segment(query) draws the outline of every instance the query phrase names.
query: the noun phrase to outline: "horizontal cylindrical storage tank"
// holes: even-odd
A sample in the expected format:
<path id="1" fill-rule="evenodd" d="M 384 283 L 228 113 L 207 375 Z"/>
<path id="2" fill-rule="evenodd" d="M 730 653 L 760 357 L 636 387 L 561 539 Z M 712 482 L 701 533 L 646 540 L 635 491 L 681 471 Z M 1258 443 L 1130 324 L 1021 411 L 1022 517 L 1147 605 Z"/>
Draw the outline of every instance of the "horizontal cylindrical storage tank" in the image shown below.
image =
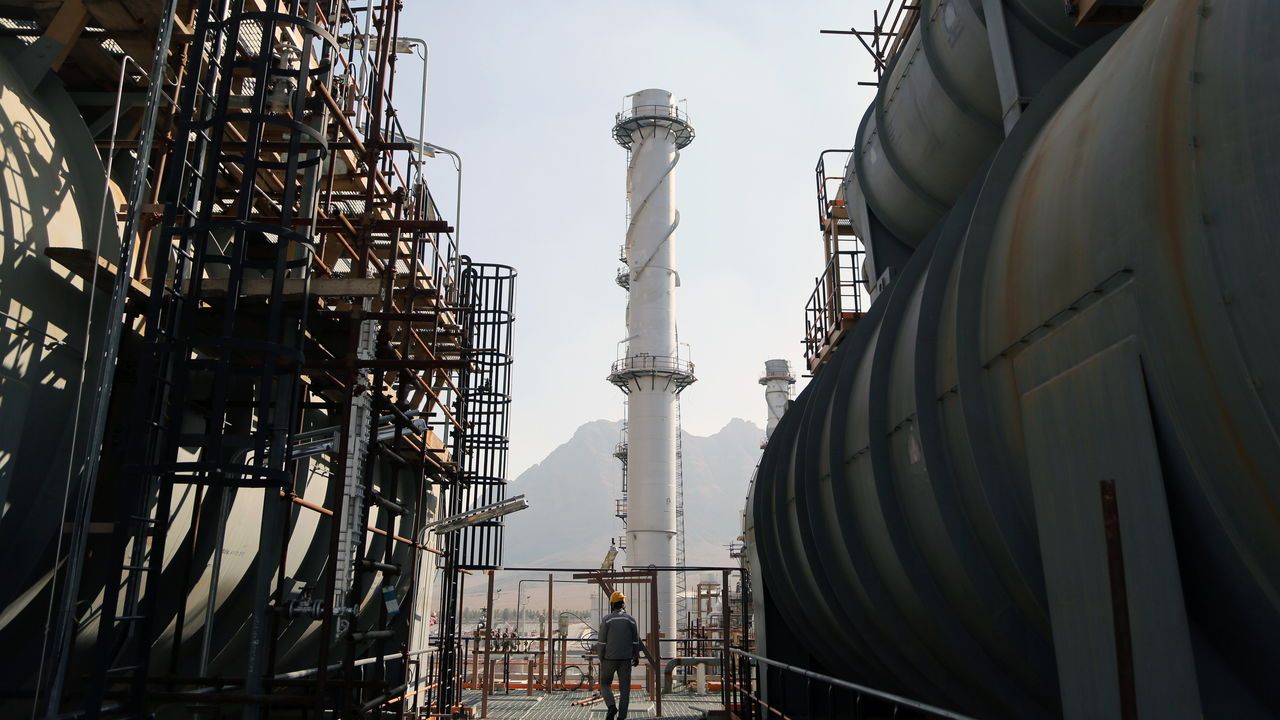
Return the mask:
<path id="1" fill-rule="evenodd" d="M 1138 702 L 1148 703 L 1153 684 L 1180 713 L 1209 717 L 1268 717 L 1280 712 L 1280 693 L 1269 673 L 1280 664 L 1280 440 L 1275 429 L 1280 418 L 1280 286 L 1268 277 L 1280 263 L 1273 216 L 1280 203 L 1280 146 L 1270 137 L 1280 120 L 1280 5 L 1263 0 L 1205 4 L 1197 0 L 1156 0 L 1123 34 L 1080 53 L 1049 82 L 996 153 L 921 243 L 888 292 L 883 292 L 780 423 L 762 459 L 748 507 L 754 587 L 779 609 L 767 631 L 770 652 L 803 652 L 826 672 L 982 717 L 1083 717 L 1080 693 L 1059 687 L 1086 663 L 1118 663 L 1114 643 L 1091 655 L 1062 624 L 1076 588 L 1064 587 L 1056 533 L 1078 510 L 1046 500 L 1072 490 L 1062 479 L 1089 483 L 1088 509 L 1100 508 L 1096 485 L 1111 478 L 1154 481 L 1168 504 L 1144 506 L 1154 531 L 1123 536 L 1125 558 L 1160 542 L 1159 518 L 1165 517 L 1179 591 L 1154 601 L 1140 592 L 1150 568 L 1126 562 Z M 1154 665 L 1151 633 L 1194 661 L 1191 682 L 1142 676 Z M 1080 445 L 1079 439 L 1137 407 L 1145 425 L 1123 424 L 1124 438 Z M 1102 368 L 1123 368 L 1128 382 L 1108 385 Z M 1120 519 L 1133 517 L 1121 484 Z M 1091 609 L 1111 618 L 1110 604 Z M 1150 618 L 1169 619 L 1152 631 Z"/>
<path id="2" fill-rule="evenodd" d="M 846 181 L 846 198 L 864 198 L 871 213 L 899 240 L 914 247 L 952 205 L 1002 140 L 1005 110 L 998 89 L 983 4 L 977 0 L 921 0 L 918 23 L 889 64 L 879 90 L 860 123 Z M 1005 3 L 1009 32 L 1017 52 L 1021 97 L 1033 97 L 1040 85 L 1074 54 L 1101 36 L 1099 29 L 1076 29 L 1065 15 L 1061 0 L 1017 0 Z M 871 232 L 855 213 L 853 220 L 863 238 Z"/>

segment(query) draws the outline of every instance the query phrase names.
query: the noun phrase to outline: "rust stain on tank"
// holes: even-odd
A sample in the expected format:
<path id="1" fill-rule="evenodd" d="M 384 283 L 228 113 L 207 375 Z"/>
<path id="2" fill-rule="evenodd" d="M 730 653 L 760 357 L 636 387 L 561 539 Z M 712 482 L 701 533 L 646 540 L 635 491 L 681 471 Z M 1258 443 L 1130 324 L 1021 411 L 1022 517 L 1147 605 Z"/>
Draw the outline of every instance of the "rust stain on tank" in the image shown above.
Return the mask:
<path id="1" fill-rule="evenodd" d="M 1186 228 L 1180 221 L 1179 211 L 1193 195 L 1186 186 L 1193 181 L 1191 168 L 1183 167 L 1177 160 L 1185 155 L 1187 139 L 1178 120 L 1188 112 L 1188 90 L 1192 81 L 1190 74 L 1194 61 L 1194 45 L 1200 17 L 1197 3 L 1185 2 L 1171 15 L 1170 32 L 1165 47 L 1165 62 L 1160 64 L 1158 107 L 1156 115 L 1156 216 L 1161 244 L 1172 267 L 1178 299 L 1198 358 L 1204 367 L 1213 367 L 1188 281 L 1191 274 L 1184 248 L 1188 240 Z M 1238 427 L 1216 382 L 1207 385 L 1223 431 L 1250 479 L 1261 485 L 1262 477 L 1245 446 Z M 1280 516 L 1274 503 L 1266 501 L 1268 511 L 1274 516 Z M 1260 497 L 1270 498 L 1264 491 Z"/>
<path id="2" fill-rule="evenodd" d="M 1043 148 L 1048 138 L 1054 138 L 1062 113 L 1058 112 L 1050 119 L 1031 148 L 1028 161 L 1019 171 L 1013 182 L 1015 189 L 1006 202 L 1006 208 L 1012 202 L 1012 218 L 1010 226 L 1004 281 L 1006 301 L 1002 307 L 1004 324 L 1001 344 L 1005 346 L 1007 340 L 1021 336 L 1023 302 L 1007 302 L 1008 298 L 1023 298 L 1024 262 L 1024 252 L 1026 240 L 1037 214 L 1034 203 L 1044 178 L 1046 153 Z"/>
<path id="3" fill-rule="evenodd" d="M 1047 160 L 1056 155 L 1051 140 L 1059 135 L 1059 127 L 1065 124 L 1064 113 L 1060 108 L 1046 124 L 1028 152 L 1028 161 L 1020 169 L 1012 184 L 1015 189 L 1007 198 L 1005 206 L 1012 209 L 1004 277 L 1005 299 L 1024 298 L 1027 264 L 1028 238 L 1033 236 L 1037 216 L 1036 201 L 1047 173 Z M 1028 328 L 1023 327 L 1023 310 L 1027 309 L 1025 302 L 1006 302 L 1002 308 L 1005 326 L 1002 330 L 1001 346 L 1006 346 L 1008 340 L 1021 336 Z"/>

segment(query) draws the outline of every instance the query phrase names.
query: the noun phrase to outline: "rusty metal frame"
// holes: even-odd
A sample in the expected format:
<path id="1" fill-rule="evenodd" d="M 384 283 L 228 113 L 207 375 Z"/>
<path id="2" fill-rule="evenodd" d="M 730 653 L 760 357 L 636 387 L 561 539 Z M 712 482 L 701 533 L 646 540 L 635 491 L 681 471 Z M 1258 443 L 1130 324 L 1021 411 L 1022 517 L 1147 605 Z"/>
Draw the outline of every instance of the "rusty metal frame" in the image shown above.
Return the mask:
<path id="1" fill-rule="evenodd" d="M 908 0 L 887 0 L 884 10 L 873 11 L 873 21 L 870 30 L 860 30 L 855 27 L 848 30 L 819 30 L 820 34 L 847 35 L 855 37 L 873 60 L 876 82 L 859 81 L 858 85 L 878 87 L 884 80 L 884 74 L 891 66 L 893 61 L 919 20 L 920 12 L 920 5 L 918 1 Z"/>
<path id="2" fill-rule="evenodd" d="M 444 553 L 423 537 L 427 493 L 460 488 L 468 477 L 456 461 L 459 449 L 496 442 L 490 436 L 468 441 L 470 398 L 459 378 L 477 367 L 474 327 L 487 327 L 485 303 L 468 301 L 462 289 L 456 237 L 434 201 L 393 107 L 401 3 L 376 0 L 357 6 L 346 0 L 196 0 L 174 19 L 173 41 L 157 50 L 166 73 L 152 73 L 165 105 L 156 110 L 161 132 L 117 145 L 148 150 L 140 171 L 150 186 L 124 212 L 138 219 L 138 253 L 126 266 L 148 297 L 130 290 L 129 325 L 141 322 L 142 370 L 119 384 L 133 400 L 113 409 L 118 426 L 131 428 L 111 454 L 139 458 L 133 465 L 105 464 L 99 496 L 121 498 L 109 519 L 99 507 L 93 519 L 113 521 L 112 568 L 93 568 L 122 582 L 109 581 L 88 693 L 80 695 L 87 716 L 141 714 L 155 700 L 196 700 L 209 705 L 294 706 L 316 712 L 417 714 L 430 687 L 441 683 L 430 651 L 410 652 L 414 613 L 392 614 L 379 602 L 373 631 L 353 629 L 334 641 L 335 609 L 326 603 L 318 619 L 323 639 L 314 671 L 276 673 L 276 629 L 287 603 L 284 573 L 293 514 L 312 511 L 329 518 L 331 550 L 344 511 L 342 493 L 330 508 L 301 498 L 302 466 L 293 455 L 292 437 L 307 428 L 307 412 L 339 420 L 332 484 L 344 483 L 347 452 L 363 437 L 374 451 L 362 471 L 357 528 L 384 539 L 378 557 L 361 551 L 352 569 L 354 589 L 404 570 L 411 578 L 403 605 L 416 603 L 420 563 Z M 212 553 L 196 541 L 229 493 L 248 487 L 267 487 L 259 546 L 249 668 L 241 678 L 215 678 L 183 671 L 179 641 L 163 663 L 149 648 L 169 621 L 159 608 L 187 591 Z M 168 567 L 163 560 L 174 484 L 195 488 L 194 527 L 185 537 L 169 537 L 180 549 Z M 371 387 L 376 410 L 367 426 L 353 427 L 350 413 L 358 387 Z M 376 324 L 375 358 L 357 358 L 358 331 L 366 323 Z M 505 399 L 481 410 L 493 428 L 506 432 Z M 92 75 L 84 53 L 71 53 L 67 72 L 79 82 Z M 99 34 L 135 44 L 145 33 L 108 28 Z M 370 507 L 387 504 L 405 510 L 371 524 Z M 323 573 L 331 599 L 338 555 L 331 551 Z M 410 546 L 408 568 L 394 568 L 392 548 Z M 206 429 L 194 432 L 182 422 L 193 413 L 210 418 Z M 490 485 L 506 476 L 504 464 L 483 470 Z M 175 637 L 182 638 L 188 618 L 178 602 Z M 394 429 L 389 441 L 378 425 L 389 416 Z M 382 466 L 382 487 L 375 489 L 374 465 Z M 146 17 L 138 27 L 159 26 L 160 18 Z M 414 418 L 428 418 L 425 432 L 415 427 Z M 117 613 L 117 588 L 125 597 Z"/>

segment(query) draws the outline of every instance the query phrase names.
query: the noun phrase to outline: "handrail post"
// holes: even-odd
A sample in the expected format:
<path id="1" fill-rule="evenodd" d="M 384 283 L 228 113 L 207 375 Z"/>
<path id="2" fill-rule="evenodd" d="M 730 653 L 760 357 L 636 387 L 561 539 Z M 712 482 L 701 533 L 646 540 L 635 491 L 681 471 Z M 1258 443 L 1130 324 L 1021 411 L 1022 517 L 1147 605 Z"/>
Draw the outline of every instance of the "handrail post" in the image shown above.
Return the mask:
<path id="1" fill-rule="evenodd" d="M 658 570 L 650 570 L 650 605 L 651 649 L 650 656 L 652 663 L 653 690 L 656 701 L 656 710 L 659 718 L 662 714 L 662 707 L 661 658 L 659 626 L 658 593 Z"/>
<path id="2" fill-rule="evenodd" d="M 842 306 L 841 297 L 842 293 L 840 275 L 839 252 L 837 251 L 832 257 L 828 265 L 828 270 L 830 274 L 828 282 L 830 283 L 833 302 L 833 327 L 838 329 L 842 320 Z"/>
<path id="3" fill-rule="evenodd" d="M 546 670 L 546 682 L 545 687 L 548 694 L 554 692 L 554 680 L 553 659 L 554 645 L 551 628 L 553 609 L 554 574 L 548 573 L 548 602 L 546 619 L 545 634 L 548 640 L 547 647 L 547 653 L 543 658 Z"/>
<path id="4" fill-rule="evenodd" d="M 484 668 L 484 673 L 482 681 L 481 718 L 487 718 L 488 702 L 492 687 L 494 667 L 491 660 L 492 638 L 494 619 L 493 605 L 494 601 L 494 570 L 489 570 L 488 576 L 486 614 L 485 641 L 483 656 Z"/>

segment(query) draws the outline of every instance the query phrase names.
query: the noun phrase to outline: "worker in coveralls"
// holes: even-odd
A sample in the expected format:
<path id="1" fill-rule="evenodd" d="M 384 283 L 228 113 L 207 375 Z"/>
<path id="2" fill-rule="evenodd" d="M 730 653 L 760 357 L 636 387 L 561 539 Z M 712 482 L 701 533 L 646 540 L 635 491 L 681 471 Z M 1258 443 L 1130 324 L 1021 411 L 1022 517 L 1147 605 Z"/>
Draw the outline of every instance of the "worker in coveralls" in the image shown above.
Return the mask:
<path id="1" fill-rule="evenodd" d="M 643 647 L 636 620 L 625 611 L 625 596 L 621 591 L 614 591 L 610 598 L 610 613 L 603 618 L 600 627 L 598 644 L 601 660 L 601 691 L 608 708 L 607 720 L 627 720 L 631 685 L 631 669 L 639 664 L 639 657 Z M 620 706 L 616 704 L 611 687 L 615 674 L 618 679 L 621 697 Z"/>

